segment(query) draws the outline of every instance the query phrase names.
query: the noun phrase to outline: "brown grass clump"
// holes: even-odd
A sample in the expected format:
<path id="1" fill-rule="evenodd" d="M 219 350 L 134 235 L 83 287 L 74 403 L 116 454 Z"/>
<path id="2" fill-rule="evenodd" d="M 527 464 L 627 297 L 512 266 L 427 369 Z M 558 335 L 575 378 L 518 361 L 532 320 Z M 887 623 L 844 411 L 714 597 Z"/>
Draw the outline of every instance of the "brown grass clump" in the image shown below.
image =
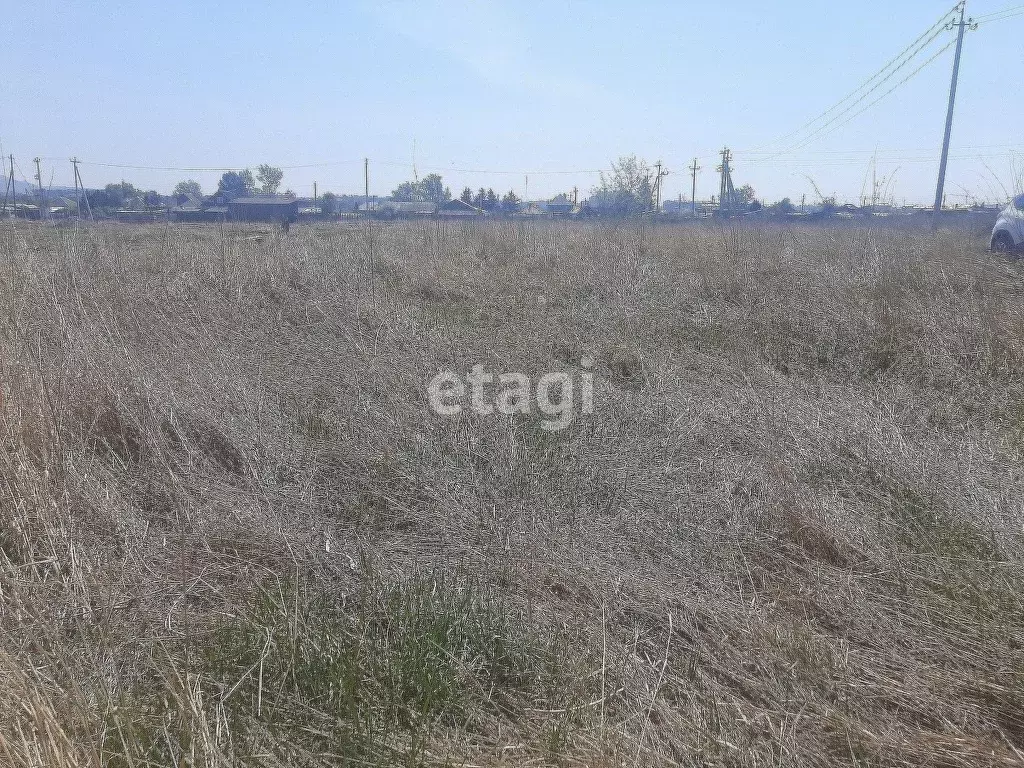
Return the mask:
<path id="1" fill-rule="evenodd" d="M 251 227 L 53 227 L 4 222 L 0 241 L 0 764 L 16 766 L 440 765 L 1005 766 L 1024 763 L 1024 479 L 1024 278 L 1018 265 L 989 256 L 974 233 L 855 227 L 450 223 L 295 227 L 288 236 Z M 436 416 L 428 407 L 426 384 L 438 370 L 581 374 L 584 357 L 593 363 L 595 408 L 562 431 L 547 431 L 538 414 Z"/>

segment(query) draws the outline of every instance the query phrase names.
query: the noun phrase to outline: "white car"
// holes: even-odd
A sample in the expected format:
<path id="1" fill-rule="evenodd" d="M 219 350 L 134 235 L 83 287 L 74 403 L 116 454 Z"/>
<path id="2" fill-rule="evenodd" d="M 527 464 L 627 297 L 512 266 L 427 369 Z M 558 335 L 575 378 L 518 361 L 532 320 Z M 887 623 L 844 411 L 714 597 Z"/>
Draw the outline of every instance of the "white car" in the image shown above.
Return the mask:
<path id="1" fill-rule="evenodd" d="M 1016 196 L 1008 207 L 1001 212 L 993 229 L 990 241 L 990 249 L 995 252 L 1006 253 L 1019 253 L 1024 252 L 1024 194 Z"/>

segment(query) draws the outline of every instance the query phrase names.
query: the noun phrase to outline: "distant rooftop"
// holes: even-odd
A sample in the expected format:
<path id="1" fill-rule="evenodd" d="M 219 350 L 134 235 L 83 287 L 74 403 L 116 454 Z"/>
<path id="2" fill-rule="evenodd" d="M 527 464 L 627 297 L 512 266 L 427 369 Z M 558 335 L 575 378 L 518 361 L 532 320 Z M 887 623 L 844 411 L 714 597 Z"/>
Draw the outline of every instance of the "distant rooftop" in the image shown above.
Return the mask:
<path id="1" fill-rule="evenodd" d="M 253 205 L 272 205 L 289 204 L 297 202 L 295 198 L 282 195 L 262 195 L 260 196 L 247 196 L 235 198 L 229 201 L 229 203 Z"/>

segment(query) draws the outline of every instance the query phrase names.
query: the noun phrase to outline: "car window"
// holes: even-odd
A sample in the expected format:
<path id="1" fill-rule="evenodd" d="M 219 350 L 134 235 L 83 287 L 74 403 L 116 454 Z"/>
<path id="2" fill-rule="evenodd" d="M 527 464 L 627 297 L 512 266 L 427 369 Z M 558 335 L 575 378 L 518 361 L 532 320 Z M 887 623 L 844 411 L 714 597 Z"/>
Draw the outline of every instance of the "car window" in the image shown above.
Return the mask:
<path id="1" fill-rule="evenodd" d="M 1018 195 L 1014 200 L 1014 205 L 1017 210 L 1024 211 L 1024 195 Z"/>

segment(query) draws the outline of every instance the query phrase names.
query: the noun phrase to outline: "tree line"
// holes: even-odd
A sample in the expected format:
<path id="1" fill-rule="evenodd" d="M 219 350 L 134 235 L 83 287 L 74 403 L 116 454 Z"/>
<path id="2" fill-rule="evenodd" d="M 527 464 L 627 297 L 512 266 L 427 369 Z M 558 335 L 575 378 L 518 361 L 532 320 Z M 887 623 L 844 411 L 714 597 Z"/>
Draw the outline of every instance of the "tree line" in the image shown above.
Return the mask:
<path id="1" fill-rule="evenodd" d="M 654 210 L 654 173 L 650 164 L 634 155 L 628 155 L 611 164 L 611 172 L 603 173 L 582 205 L 596 213 L 626 216 L 642 214 Z M 248 168 L 223 173 L 214 192 L 205 196 L 199 183 L 193 179 L 182 180 L 175 187 L 170 198 L 178 205 L 195 204 L 199 205 L 220 204 L 245 196 L 278 194 L 284 175 L 281 168 L 268 164 L 260 164 L 255 171 Z M 126 181 L 88 192 L 89 204 L 96 209 L 118 209 L 166 204 L 167 199 L 152 190 L 144 192 Z M 422 178 L 400 183 L 387 199 L 396 202 L 418 202 L 442 205 L 452 200 L 452 194 L 440 174 L 432 173 Z M 520 210 L 523 202 L 512 189 L 500 197 L 492 188 L 481 187 L 475 191 L 466 186 L 458 199 L 483 211 L 494 213 L 513 213 Z M 365 198 L 360 195 L 339 195 L 326 191 L 318 200 L 322 213 L 333 214 L 355 209 Z M 760 207 L 752 187 L 746 185 L 736 189 L 736 203 L 743 207 Z M 787 199 L 773 207 L 788 209 L 792 206 Z M 293 192 L 286 190 L 284 194 L 294 196 Z"/>

